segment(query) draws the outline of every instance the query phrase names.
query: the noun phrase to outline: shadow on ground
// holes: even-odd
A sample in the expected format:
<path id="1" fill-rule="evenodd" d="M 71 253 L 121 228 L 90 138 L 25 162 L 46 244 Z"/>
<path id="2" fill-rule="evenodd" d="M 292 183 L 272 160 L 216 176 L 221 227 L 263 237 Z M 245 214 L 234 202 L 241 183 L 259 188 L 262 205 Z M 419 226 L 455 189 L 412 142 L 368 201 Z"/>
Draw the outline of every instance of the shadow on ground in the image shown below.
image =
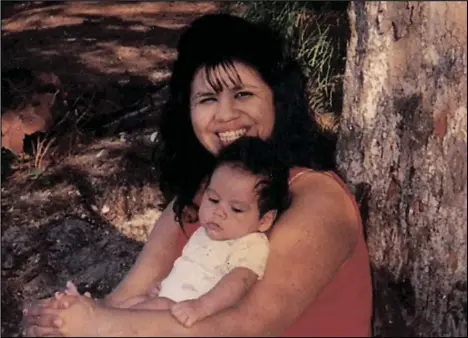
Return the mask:
<path id="1" fill-rule="evenodd" d="M 34 299 L 43 298 L 51 295 L 56 291 L 63 288 L 67 280 L 75 280 L 81 292 L 89 291 L 97 297 L 102 297 L 113 289 L 123 277 L 133 263 L 142 246 L 141 242 L 126 237 L 110 225 L 103 222 L 95 223 L 87 222 L 75 216 L 70 216 L 63 219 L 48 222 L 37 228 L 31 228 L 25 229 L 19 226 L 11 226 L 2 232 L 2 286 L 1 290 L 2 330 L 2 336 L 16 337 L 20 335 L 21 310 L 25 304 Z"/>
<path id="2" fill-rule="evenodd" d="M 70 87 L 102 86 L 112 82 L 125 80 L 125 76 L 133 75 L 144 81 L 157 81 L 164 74 L 170 71 L 170 62 L 175 56 L 174 48 L 183 27 L 199 15 L 216 10 L 220 6 L 215 3 L 159 2 L 155 3 L 137 2 L 118 4 L 110 4 L 95 2 L 64 2 L 37 8 L 27 9 L 2 19 L 2 71 L 12 68 L 28 66 L 43 71 L 53 71 Z"/>

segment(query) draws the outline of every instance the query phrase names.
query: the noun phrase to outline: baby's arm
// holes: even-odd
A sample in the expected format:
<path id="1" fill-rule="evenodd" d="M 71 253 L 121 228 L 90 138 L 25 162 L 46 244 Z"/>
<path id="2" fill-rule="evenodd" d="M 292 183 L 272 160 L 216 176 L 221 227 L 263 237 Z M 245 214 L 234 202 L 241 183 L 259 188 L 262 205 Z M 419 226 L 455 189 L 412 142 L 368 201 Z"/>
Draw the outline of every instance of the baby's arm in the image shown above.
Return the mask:
<path id="1" fill-rule="evenodd" d="M 267 237 L 263 234 L 255 233 L 243 237 L 236 242 L 232 248 L 226 263 L 233 269 L 228 273 L 208 292 L 197 299 L 178 303 L 171 307 L 171 313 L 184 325 L 188 327 L 194 323 L 211 315 L 223 309 L 233 306 L 247 293 L 258 278 L 262 279 L 269 253 L 269 245 Z"/>
<path id="2" fill-rule="evenodd" d="M 234 269 L 225 276 L 217 283 L 213 289 L 197 299 L 184 301 L 174 304 L 171 308 L 171 313 L 184 325 L 189 327 L 196 322 L 209 316 L 221 310 L 232 306 L 240 300 L 248 291 L 258 278 L 258 274 L 247 268 L 239 267 Z"/>
<path id="3" fill-rule="evenodd" d="M 139 306 L 142 304 L 152 300 L 157 299 L 160 289 L 160 283 L 157 283 L 149 292 L 145 294 L 132 297 L 125 300 L 121 302 L 115 304 L 113 307 L 122 308 L 146 308 Z M 149 302 L 147 309 L 156 309 L 152 307 L 151 306 Z"/>
<path id="4" fill-rule="evenodd" d="M 175 302 L 167 298 L 163 297 L 149 297 L 132 306 L 130 307 L 133 309 L 159 310 L 168 310 L 172 307 L 171 306 L 175 304 Z"/>

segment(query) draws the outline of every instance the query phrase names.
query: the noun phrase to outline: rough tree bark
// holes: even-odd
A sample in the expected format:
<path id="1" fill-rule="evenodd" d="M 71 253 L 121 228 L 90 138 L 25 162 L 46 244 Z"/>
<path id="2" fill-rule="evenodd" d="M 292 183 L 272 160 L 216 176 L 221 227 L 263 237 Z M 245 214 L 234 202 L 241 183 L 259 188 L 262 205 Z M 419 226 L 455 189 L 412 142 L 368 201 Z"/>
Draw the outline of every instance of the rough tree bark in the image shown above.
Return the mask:
<path id="1" fill-rule="evenodd" d="M 367 219 L 366 226 L 374 280 L 374 336 L 467 336 L 467 132 L 467 2 L 371 2 L 353 1 L 348 10 L 351 32 L 344 83 L 344 104 L 339 134 L 338 149 L 339 168 L 347 181 L 362 198 L 362 209 Z"/>

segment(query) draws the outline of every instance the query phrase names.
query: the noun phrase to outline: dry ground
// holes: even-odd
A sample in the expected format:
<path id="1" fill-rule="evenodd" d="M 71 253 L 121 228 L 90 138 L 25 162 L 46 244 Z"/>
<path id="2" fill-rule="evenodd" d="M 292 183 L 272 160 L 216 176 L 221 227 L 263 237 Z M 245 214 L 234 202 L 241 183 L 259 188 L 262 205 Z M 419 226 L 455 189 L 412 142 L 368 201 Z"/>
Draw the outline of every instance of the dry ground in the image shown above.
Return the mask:
<path id="1" fill-rule="evenodd" d="M 82 291 L 88 290 L 100 297 L 113 288 L 132 264 L 159 212 L 158 172 L 152 161 L 153 144 L 150 137 L 157 129 L 157 102 L 164 99 L 165 81 L 170 74 L 171 63 L 175 56 L 175 45 L 183 27 L 201 14 L 219 10 L 223 5 L 218 3 L 160 2 L 106 3 L 96 2 L 52 2 L 6 3 L 2 0 L 2 88 L 5 74 L 23 74 L 17 69 L 38 72 L 53 72 L 60 78 L 66 97 L 68 109 L 79 109 L 78 101 L 86 106 L 86 117 L 101 127 L 116 117 L 109 112 L 124 112 L 146 106 L 151 108 L 145 116 L 138 115 L 138 121 L 124 123 L 97 134 L 92 132 L 93 125 L 72 129 L 73 138 L 58 138 L 55 143 L 62 151 L 46 158 L 40 170 L 31 168 L 31 156 L 9 162 L 13 169 L 2 166 L 1 207 L 2 251 L 1 336 L 20 336 L 21 305 L 34 299 L 50 295 L 69 279 L 75 280 Z M 8 101 L 2 90 L 2 115 Z M 10 158 L 2 150 L 2 163 Z M 104 115 L 104 119 L 95 119 L 98 114 Z M 59 113 L 66 114 L 68 110 L 64 109 Z"/>

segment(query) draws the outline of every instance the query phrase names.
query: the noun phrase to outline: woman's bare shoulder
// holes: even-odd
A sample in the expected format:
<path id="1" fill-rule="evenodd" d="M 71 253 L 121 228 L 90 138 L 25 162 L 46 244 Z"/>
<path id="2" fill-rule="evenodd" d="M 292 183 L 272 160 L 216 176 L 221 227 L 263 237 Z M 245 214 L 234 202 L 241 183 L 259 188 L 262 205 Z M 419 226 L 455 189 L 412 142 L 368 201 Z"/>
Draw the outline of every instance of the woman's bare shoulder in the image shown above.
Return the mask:
<path id="1" fill-rule="evenodd" d="M 357 230 L 359 222 L 359 216 L 353 202 L 352 197 L 334 176 L 324 172 L 310 171 L 304 171 L 290 182 L 290 188 L 292 196 L 291 208 L 279 219 L 277 228 L 279 233 L 284 228 L 285 230 L 293 228 L 300 232 L 315 233 L 325 237 L 333 237 L 333 241 L 352 251 L 355 245 L 357 237 Z"/>
<path id="2" fill-rule="evenodd" d="M 330 213 L 338 218 L 344 217 L 354 223 L 358 221 L 352 195 L 351 194 L 337 176 L 329 172 L 322 172 L 309 170 L 296 175 L 290 182 L 290 188 L 293 200 L 297 202 L 306 201 L 313 204 L 308 206 L 315 212 L 319 211 L 326 212 L 331 211 L 330 208 L 336 212 Z M 320 208 L 313 207 L 317 204 Z"/>

